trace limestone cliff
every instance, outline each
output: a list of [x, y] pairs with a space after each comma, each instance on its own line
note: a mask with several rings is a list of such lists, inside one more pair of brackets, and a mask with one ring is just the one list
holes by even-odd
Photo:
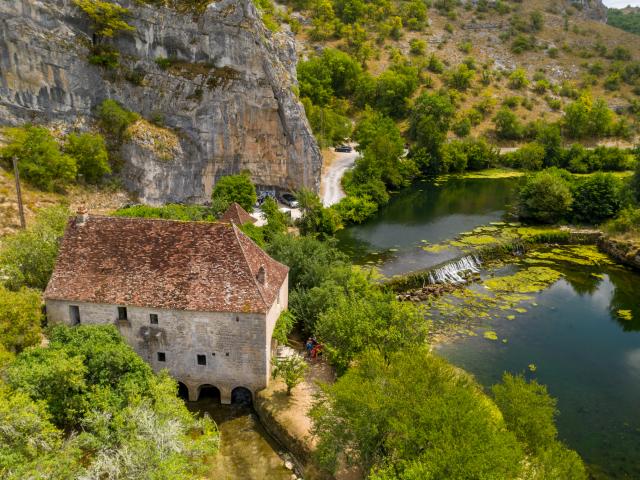
[[[87, 62], [92, 40], [91, 23], [71, 0], [3, 0], [0, 4], [0, 125], [13, 125], [29, 122], [76, 125], [90, 122], [97, 106], [106, 98], [112, 98], [149, 119], [160, 119], [170, 132], [165, 136], [139, 129], [122, 148], [124, 183], [142, 199], [150, 204], [170, 201], [201, 202], [208, 199], [215, 180], [222, 175], [249, 169], [256, 184], [286, 189], [302, 187], [318, 189], [321, 164], [321, 156], [301, 106], [294, 94], [296, 58], [293, 38], [285, 32], [274, 34], [265, 28], [251, 0], [222, 0], [211, 3], [201, 15], [181, 14], [171, 9], [147, 6], [125, 0], [119, 3], [131, 10], [127, 20], [136, 30], [118, 34], [112, 42], [121, 55], [120, 68], [111, 71]], [[179, 142], [157, 150], [152, 142], [165, 137], [174, 138]], [[155, 60], [171, 58], [170, 67], [161, 68]]]

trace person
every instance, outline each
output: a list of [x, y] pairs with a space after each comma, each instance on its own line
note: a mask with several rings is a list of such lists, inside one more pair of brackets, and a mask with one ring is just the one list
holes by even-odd
[[311, 337], [309, 337], [305, 345], [306, 350], [307, 354], [307, 357], [310, 358], [311, 356], [314, 345], [313, 341]]
[[311, 358], [316, 359], [320, 358], [322, 355], [323, 346], [319, 343], [316, 343], [311, 352]]

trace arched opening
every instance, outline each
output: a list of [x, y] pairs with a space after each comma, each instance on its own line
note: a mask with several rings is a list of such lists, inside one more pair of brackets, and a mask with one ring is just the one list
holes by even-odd
[[237, 387], [232, 390], [231, 397], [231, 402], [233, 405], [244, 406], [248, 407], [252, 406], [252, 394], [250, 390], [244, 387]]
[[186, 401], [188, 401], [189, 397], [189, 393], [188, 388], [184, 383], [180, 382], [178, 382], [178, 396], [182, 399]]
[[205, 400], [211, 401], [215, 403], [221, 403], [221, 397], [220, 390], [216, 387], [212, 385], [206, 384], [202, 385], [198, 388], [198, 401]]

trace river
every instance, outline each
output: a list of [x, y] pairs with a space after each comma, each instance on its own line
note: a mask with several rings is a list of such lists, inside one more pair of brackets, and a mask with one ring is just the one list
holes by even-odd
[[[457, 336], [457, 340], [437, 344], [434, 349], [441, 355], [475, 375], [479, 382], [487, 388], [498, 382], [504, 372], [521, 373], [548, 386], [550, 394], [557, 398], [560, 414], [557, 421], [560, 438], [581, 454], [595, 478], [640, 479], [640, 416], [636, 413], [640, 400], [640, 275], [618, 266], [596, 261], [592, 264], [558, 260], [569, 254], [561, 249], [550, 249], [509, 264], [483, 271], [484, 279], [510, 275], [534, 265], [552, 268], [561, 275], [546, 287], [521, 297], [517, 305], [504, 305], [470, 322], [468, 333]], [[453, 178], [439, 183], [431, 181], [420, 183], [396, 196], [375, 218], [365, 224], [348, 228], [340, 234], [341, 247], [361, 264], [376, 264], [384, 274], [391, 275], [436, 265], [461, 254], [459, 248], [452, 246], [442, 249], [428, 247], [479, 227], [511, 221], [507, 216], [515, 194], [518, 179], [469, 179]], [[469, 288], [480, 296], [491, 294], [481, 282]], [[442, 322], [451, 321], [445, 313]]]

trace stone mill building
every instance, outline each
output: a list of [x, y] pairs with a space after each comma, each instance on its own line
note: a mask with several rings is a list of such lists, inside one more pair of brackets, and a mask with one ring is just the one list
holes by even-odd
[[197, 400], [203, 387], [217, 387], [223, 403], [230, 403], [233, 396], [252, 394], [267, 386], [269, 380], [273, 330], [277, 319], [288, 303], [288, 268], [272, 259], [231, 222], [185, 222], [150, 219], [91, 216], [82, 213], [68, 222], [55, 268], [44, 295], [49, 322], [71, 325], [88, 324], [113, 324], [142, 358], [156, 370], [165, 369], [187, 389], [190, 400]]

